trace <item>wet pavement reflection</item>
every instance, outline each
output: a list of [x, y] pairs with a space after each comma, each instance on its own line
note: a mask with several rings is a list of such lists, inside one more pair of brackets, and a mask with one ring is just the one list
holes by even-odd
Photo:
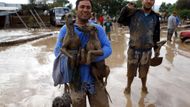
[[[190, 107], [190, 101], [189, 103], [190, 95], [190, 74], [189, 70], [190, 60], [190, 43], [181, 43], [178, 37], [175, 41], [165, 44], [161, 50], [161, 54], [160, 56], [164, 57], [162, 64], [156, 67], [150, 67], [150, 70], [148, 76], [147, 84], [149, 92], [148, 94], [141, 93], [141, 81], [137, 76], [134, 80], [131, 89], [131, 95], [125, 95], [123, 92], [126, 86], [127, 82], [127, 65], [126, 61], [127, 53], [127, 44], [129, 39], [129, 35], [125, 28], [116, 28], [117, 32], [112, 32], [112, 39], [111, 43], [113, 48], [113, 52], [111, 56], [105, 61], [111, 68], [111, 72], [108, 79], [107, 91], [109, 92], [113, 103], [110, 103], [110, 107]], [[53, 81], [51, 77], [52, 70], [54, 57], [53, 52], [54, 47], [56, 40], [55, 34], [53, 37], [44, 38], [24, 44], [16, 46], [0, 48], [0, 107], [51, 107], [52, 99], [61, 94], [63, 90], [63, 87], [59, 88], [53, 86]], [[163, 34], [161, 39], [165, 39], [167, 35]]]

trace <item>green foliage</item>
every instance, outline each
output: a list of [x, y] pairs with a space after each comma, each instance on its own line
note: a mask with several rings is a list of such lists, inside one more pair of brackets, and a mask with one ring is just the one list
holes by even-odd
[[141, 0], [137, 0], [136, 2], [136, 6], [137, 8], [141, 8], [142, 6], [142, 1]]
[[165, 12], [169, 14], [170, 14], [174, 11], [177, 11], [178, 15], [182, 18], [187, 18], [185, 17], [190, 16], [189, 13], [190, 15], [190, 0], [177, 0], [177, 2], [173, 4], [168, 3], [167, 5], [165, 2], [162, 2], [162, 3], [159, 9], [160, 12]]
[[163, 3], [160, 5], [159, 11], [162, 12], [166, 12], [167, 11], [167, 7], [165, 2], [161, 2]]
[[181, 9], [178, 13], [182, 19], [187, 19], [185, 18], [190, 17], [190, 10], [186, 9], [182, 10]]
[[33, 28], [38, 28], [39, 26], [36, 22], [36, 21], [31, 15], [28, 19], [28, 24], [27, 22], [28, 27]]
[[[68, 4], [69, 4], [69, 6], [71, 5], [68, 3], [71, 3], [67, 0], [56, 0], [53, 4], [49, 4], [49, 9], [55, 7], [63, 7]], [[71, 8], [72, 8], [73, 7], [71, 7]], [[70, 7], [69, 7], [69, 8], [70, 8]]]
[[23, 14], [28, 15], [30, 14], [29, 10], [31, 9], [31, 10], [35, 9], [39, 14], [43, 14], [44, 10], [48, 10], [54, 7], [62, 7], [67, 5], [67, 7], [71, 9], [72, 8], [72, 4], [70, 4], [68, 0], [57, 0], [52, 4], [44, 4], [38, 3], [38, 4], [35, 2], [39, 0], [29, 0], [29, 4], [24, 5], [20, 5], [22, 6], [22, 10], [21, 10]]
[[93, 12], [97, 13], [98, 17], [100, 15], [108, 15], [112, 17], [115, 16], [119, 15], [120, 12], [123, 6], [124, 7], [127, 3], [127, 1], [123, 0], [92, 0], [93, 4]]
[[190, 0], [178, 0], [176, 3], [176, 8], [180, 10], [186, 9], [190, 9]]
[[174, 4], [172, 5], [171, 3], [165, 4], [167, 3], [163, 2], [162, 3], [160, 6], [159, 11], [161, 12], [165, 12], [171, 14], [175, 9], [176, 11], [176, 5]]

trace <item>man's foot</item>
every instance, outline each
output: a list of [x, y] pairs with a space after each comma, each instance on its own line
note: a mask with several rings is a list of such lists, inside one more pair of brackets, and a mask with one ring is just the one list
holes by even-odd
[[147, 87], [142, 87], [142, 92], [147, 94], [148, 92], [148, 91]]
[[130, 94], [131, 92], [131, 88], [127, 87], [126, 87], [124, 91], [125, 94]]

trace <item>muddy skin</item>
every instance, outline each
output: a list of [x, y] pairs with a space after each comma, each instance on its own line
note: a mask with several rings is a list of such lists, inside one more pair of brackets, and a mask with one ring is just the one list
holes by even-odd
[[93, 75], [97, 81], [97, 82], [101, 83], [102, 80], [103, 84], [103, 85], [107, 85], [107, 79], [110, 72], [110, 71], [109, 67], [105, 64], [105, 60], [103, 60], [99, 62], [93, 62], [97, 56], [103, 55], [103, 52], [101, 48], [101, 44], [98, 38], [97, 34], [97, 30], [95, 26], [89, 25], [84, 27], [83, 26], [82, 30], [87, 33], [89, 33], [89, 40], [87, 44], [85, 49], [83, 49], [81, 54], [82, 58], [81, 58], [83, 63], [86, 62], [86, 64], [91, 64], [91, 70]]

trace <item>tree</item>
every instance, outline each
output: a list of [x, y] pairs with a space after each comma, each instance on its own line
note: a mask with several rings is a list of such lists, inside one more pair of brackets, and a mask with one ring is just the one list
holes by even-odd
[[190, 9], [190, 0], [178, 0], [176, 3], [176, 8], [181, 10], [186, 9]]
[[178, 13], [181, 18], [184, 19], [190, 18], [190, 10], [186, 9], [182, 9], [184, 10], [180, 10]]
[[165, 2], [162, 2], [161, 6], [160, 4], [159, 12], [166, 12], [167, 11], [167, 7]]
[[173, 5], [170, 3], [167, 4], [164, 2], [163, 1], [159, 9], [159, 12], [164, 12], [171, 13], [175, 10], [176, 6], [174, 3]]
[[142, 6], [142, 0], [137, 0], [136, 2], [136, 6], [137, 8], [141, 8]]
[[178, 0], [176, 3], [176, 9], [178, 10], [178, 14], [179, 14], [181, 18], [186, 19], [188, 17], [190, 17], [190, 0]]
[[159, 9], [159, 12], [164, 13], [166, 13], [171, 14], [175, 9], [176, 11], [176, 4], [167, 3], [169, 4], [167, 4], [164, 2], [163, 1]]
[[120, 12], [123, 6], [124, 7], [127, 3], [127, 1], [123, 0], [92, 0], [93, 4], [93, 9], [95, 13], [97, 13], [98, 16], [104, 14], [104, 15], [108, 15], [112, 17], [119, 15]]
[[54, 0], [53, 4], [49, 4], [49, 8], [58, 7], [63, 7], [68, 4], [70, 5], [70, 2], [67, 0]]

